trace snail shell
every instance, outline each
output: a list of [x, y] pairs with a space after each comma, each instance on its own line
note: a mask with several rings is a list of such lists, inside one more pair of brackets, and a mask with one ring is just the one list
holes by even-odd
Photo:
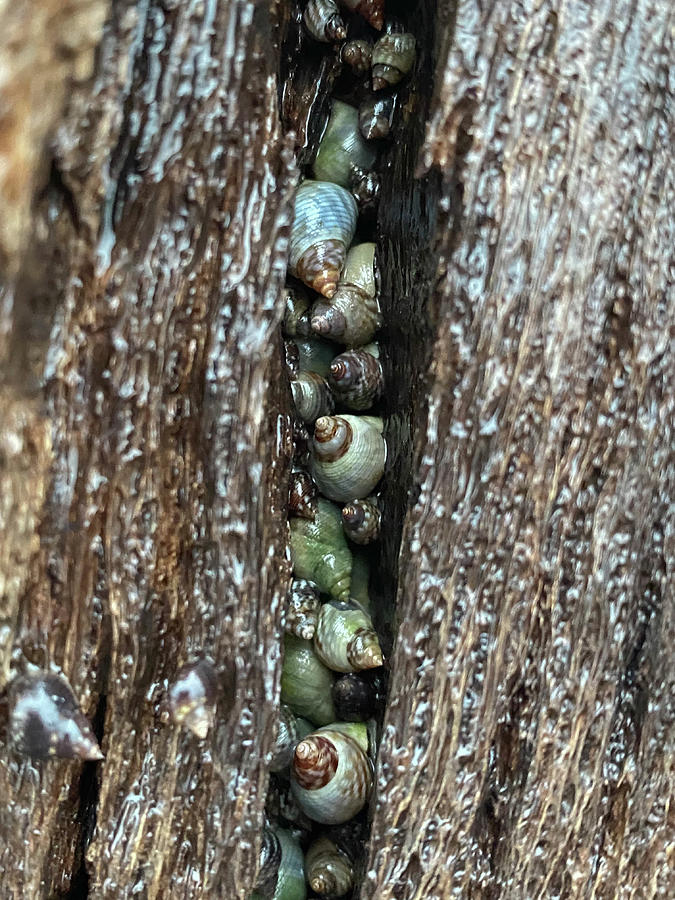
[[317, 487], [306, 472], [300, 470], [291, 472], [289, 486], [289, 516], [295, 516], [314, 520], [316, 512]]
[[358, 813], [366, 803], [372, 786], [372, 766], [363, 745], [343, 730], [349, 726], [341, 723], [329, 726], [311, 734], [297, 744], [291, 769], [291, 787], [299, 806], [311, 819], [324, 824], [339, 824], [346, 821]]
[[385, 34], [377, 41], [373, 49], [372, 60], [372, 78], [373, 90], [377, 91], [400, 82], [402, 78], [410, 72], [414, 64], [416, 41], [414, 35], [406, 32], [400, 33]]
[[285, 621], [285, 628], [286, 632], [306, 640], [312, 640], [315, 632], [319, 611], [321, 604], [317, 590], [309, 581], [302, 579], [296, 579], [292, 582], [288, 597]]
[[354, 869], [352, 861], [332, 840], [324, 836], [314, 841], [308, 849], [305, 858], [305, 864], [307, 880], [312, 890], [320, 896], [329, 899], [342, 897], [350, 891], [354, 884]]
[[338, 341], [350, 347], [361, 346], [369, 342], [382, 323], [382, 319], [377, 296], [377, 288], [375, 268], [375, 243], [365, 243], [354, 246], [349, 252], [339, 284], [330, 303], [322, 300], [317, 301], [312, 308], [311, 323], [312, 330], [318, 335]]
[[255, 887], [255, 891], [258, 896], [267, 900], [274, 897], [278, 880], [278, 875], [282, 857], [282, 851], [280, 842], [276, 833], [266, 824], [263, 829], [258, 876]]
[[327, 594], [336, 599], [348, 599], [351, 581], [352, 554], [345, 537], [342, 525], [341, 510], [336, 506], [320, 496], [317, 501], [317, 512], [314, 520], [295, 518], [290, 520], [290, 532], [291, 558], [295, 577], [312, 581], [321, 593]]
[[344, 415], [320, 417], [316, 422], [310, 463], [312, 476], [322, 494], [331, 499], [344, 502], [365, 497], [371, 493], [383, 475], [386, 458], [386, 444], [380, 430], [371, 423], [372, 417]]
[[201, 659], [185, 664], [178, 672], [169, 694], [169, 703], [173, 720], [177, 724], [184, 726], [200, 739], [204, 739], [214, 723], [217, 679], [215, 672], [211, 664], [205, 660]]
[[345, 39], [347, 33], [337, 5], [333, 0], [309, 0], [303, 14], [304, 23], [310, 35], [318, 41], [328, 43], [337, 42]]
[[[273, 895], [273, 900], [306, 900], [307, 892], [305, 874], [304, 858], [300, 844], [292, 832], [286, 829], [276, 828], [275, 833], [279, 841], [281, 849], [281, 861], [279, 866], [276, 890]], [[262, 900], [261, 895], [257, 893], [253, 895], [253, 900]]]
[[70, 686], [63, 677], [48, 672], [38, 672], [16, 677], [9, 687], [9, 734], [17, 751], [22, 754], [37, 759], [57, 758], [96, 761], [103, 759], [103, 755], [89, 723], [81, 711]]
[[360, 132], [358, 110], [346, 103], [335, 100], [326, 129], [321, 141], [313, 168], [315, 178], [323, 182], [332, 182], [347, 188], [351, 187], [353, 168], [369, 170], [375, 164], [376, 154], [364, 140]]
[[379, 202], [380, 190], [381, 185], [380, 181], [380, 177], [377, 173], [372, 171], [368, 172], [360, 168], [356, 168], [353, 173], [351, 188], [352, 195], [355, 199], [360, 211], [374, 210]]
[[371, 96], [366, 98], [359, 107], [359, 126], [362, 136], [367, 140], [387, 138], [390, 134], [394, 116], [396, 101], [395, 95], [389, 96]]
[[349, 350], [335, 357], [331, 364], [328, 383], [337, 401], [352, 409], [361, 411], [370, 407], [380, 398], [384, 386], [382, 364], [370, 353], [363, 348]]
[[293, 757], [293, 752], [298, 740], [298, 732], [295, 715], [287, 704], [281, 703], [279, 713], [278, 729], [269, 767], [271, 772], [279, 772], [288, 767]]
[[331, 693], [333, 676], [329, 669], [320, 661], [311, 642], [286, 634], [284, 638], [284, 660], [281, 678], [281, 700], [288, 705], [295, 714], [308, 719], [317, 725], [324, 725], [334, 720], [335, 716]]
[[345, 673], [382, 666], [383, 658], [378, 639], [370, 618], [356, 602], [329, 601], [321, 606], [314, 638], [314, 645], [318, 658], [331, 670]]
[[364, 39], [356, 39], [345, 42], [342, 46], [340, 56], [342, 62], [350, 66], [354, 73], [358, 75], [363, 75], [369, 72], [372, 64], [372, 43]]
[[311, 334], [310, 311], [311, 303], [307, 294], [303, 288], [293, 286], [286, 289], [285, 302], [285, 313], [283, 323], [284, 333], [289, 337], [307, 337]]
[[336, 348], [331, 344], [314, 336], [305, 339], [299, 338], [295, 341], [298, 354], [298, 367], [300, 372], [314, 372], [325, 378], [329, 375], [331, 363], [336, 354]]
[[288, 372], [291, 377], [294, 377], [299, 373], [300, 363], [299, 351], [296, 342], [291, 340], [284, 341], [285, 361], [286, 367]]
[[359, 604], [366, 612], [370, 612], [371, 607], [369, 593], [370, 571], [370, 562], [367, 554], [355, 548], [353, 552], [353, 558], [351, 575], [350, 598]]
[[296, 411], [300, 418], [307, 423], [311, 423], [321, 416], [330, 415], [334, 409], [334, 402], [332, 394], [326, 380], [315, 372], [300, 372], [291, 382], [291, 390]]
[[344, 674], [334, 682], [332, 692], [333, 702], [338, 718], [348, 722], [364, 722], [376, 715], [378, 706], [383, 696], [384, 685], [381, 672], [376, 670], [369, 670], [361, 672]]
[[342, 517], [343, 527], [348, 538], [360, 545], [366, 545], [378, 539], [380, 534], [381, 520], [381, 513], [379, 507], [368, 499], [353, 501], [342, 509]]
[[330, 299], [335, 294], [347, 251], [355, 233], [358, 210], [355, 200], [345, 188], [330, 182], [306, 180], [299, 186], [295, 200], [294, 218], [290, 240], [289, 266], [293, 274], [311, 288]]
[[307, 466], [309, 462], [311, 438], [307, 426], [296, 417], [293, 417], [293, 459], [296, 464], [302, 466]]
[[342, 5], [350, 10], [358, 13], [373, 27], [378, 30], [382, 30], [384, 23], [384, 10], [385, 0], [341, 0]]

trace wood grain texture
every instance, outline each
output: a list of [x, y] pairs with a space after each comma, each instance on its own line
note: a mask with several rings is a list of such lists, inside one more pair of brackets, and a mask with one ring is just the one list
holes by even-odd
[[416, 441], [417, 491], [405, 527], [399, 568], [398, 629], [377, 779], [377, 793], [363, 898], [628, 898], [672, 896], [675, 688], [673, 383], [675, 186], [672, 164], [674, 13], [668, 2], [480, 3], [458, 2], [454, 34], [439, 33], [438, 82], [421, 161], [443, 175], [435, 244], [441, 262], [430, 312], [437, 328], [428, 378], [428, 400]]
[[[94, 79], [72, 95], [57, 137], [53, 179], [41, 203], [34, 257], [48, 260], [49, 279], [30, 288], [58, 298], [46, 366], [44, 401], [51, 426], [51, 470], [39, 533], [40, 541], [14, 633], [15, 661], [64, 670], [100, 735], [106, 759], [96, 771], [68, 762], [32, 765], [2, 746], [0, 772], [3, 887], [6, 896], [35, 898], [88, 889], [89, 897], [247, 897], [255, 874], [267, 775], [263, 762], [273, 738], [280, 674], [280, 605], [289, 579], [284, 489], [289, 451], [289, 399], [283, 387], [278, 335], [291, 199], [297, 174], [279, 126], [276, 89], [279, 50], [268, 6], [250, 2], [144, 2], [116, 3], [105, 26]], [[169, 723], [165, 695], [179, 665], [198, 652], [212, 656], [221, 676], [217, 726], [203, 743]], [[86, 851], [87, 873], [78, 870]]]

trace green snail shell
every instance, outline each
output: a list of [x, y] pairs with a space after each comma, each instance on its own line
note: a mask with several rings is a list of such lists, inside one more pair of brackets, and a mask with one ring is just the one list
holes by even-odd
[[318, 592], [311, 582], [301, 579], [294, 579], [288, 594], [284, 626], [286, 632], [306, 640], [313, 640], [319, 611], [321, 605]]
[[379, 360], [364, 348], [349, 350], [335, 357], [331, 363], [328, 383], [337, 401], [353, 410], [362, 411], [371, 407], [380, 397], [383, 391], [384, 383], [382, 366]]
[[378, 539], [380, 534], [381, 520], [381, 512], [374, 499], [355, 500], [345, 506], [342, 511], [343, 527], [348, 538], [359, 545], [366, 545]]
[[370, 614], [371, 608], [369, 593], [370, 571], [370, 563], [367, 553], [356, 548], [352, 552], [352, 566], [351, 575], [350, 598], [360, 604], [363, 609]]
[[334, 720], [335, 714], [331, 694], [334, 674], [318, 659], [312, 642], [285, 633], [284, 640], [284, 659], [281, 678], [281, 700], [288, 705], [295, 714], [308, 719], [317, 725], [324, 725]]
[[414, 64], [416, 41], [414, 36], [409, 33], [384, 34], [375, 44], [372, 55], [372, 76], [373, 90], [377, 91], [400, 82], [411, 70]]
[[318, 658], [331, 670], [344, 673], [374, 668], [382, 665], [383, 659], [378, 639], [370, 618], [356, 602], [328, 601], [320, 608], [314, 639], [314, 645]]
[[366, 803], [372, 786], [373, 770], [369, 757], [361, 744], [345, 730], [346, 723], [336, 723], [309, 735], [297, 744], [291, 769], [291, 788], [299, 806], [308, 817], [323, 824], [341, 824], [356, 815]]
[[342, 415], [321, 417], [317, 420], [311, 450], [310, 471], [321, 493], [333, 500], [346, 502], [355, 499], [362, 499], [371, 493], [383, 475], [386, 458], [386, 444], [381, 432], [381, 420], [365, 416]]
[[358, 347], [368, 343], [383, 323], [377, 295], [377, 284], [375, 266], [375, 245], [372, 243], [358, 244], [349, 251], [339, 283], [331, 301], [319, 300], [312, 306], [311, 319], [312, 331], [321, 336], [345, 344], [349, 347]]
[[321, 140], [313, 169], [314, 178], [323, 182], [332, 182], [348, 189], [352, 182], [352, 174], [355, 168], [372, 169], [376, 159], [376, 153], [364, 140], [359, 129], [359, 118], [357, 108], [336, 99], [325, 132]]
[[305, 864], [307, 880], [313, 891], [327, 900], [331, 900], [342, 897], [350, 891], [354, 885], [354, 868], [351, 859], [329, 838], [322, 836], [313, 842], [308, 849], [305, 858]]
[[331, 364], [337, 351], [334, 345], [315, 336], [307, 338], [297, 338], [295, 342], [298, 353], [298, 371], [303, 372], [314, 372], [325, 378], [329, 375]]
[[336, 599], [348, 599], [351, 582], [352, 554], [344, 534], [340, 508], [320, 496], [317, 500], [317, 511], [314, 521], [296, 518], [290, 520], [290, 534], [291, 558], [295, 577], [306, 579], [314, 583], [321, 593], [327, 594]]
[[310, 35], [319, 41], [328, 43], [340, 41], [346, 39], [346, 29], [337, 5], [333, 0], [309, 0], [303, 14], [304, 23]]
[[[288, 829], [276, 828], [274, 831], [281, 847], [281, 857], [276, 888], [272, 900], [306, 900], [307, 895], [304, 856], [299, 842]], [[263, 894], [254, 893], [251, 900], [267, 900]]]
[[333, 396], [326, 380], [320, 375], [315, 372], [299, 372], [295, 378], [291, 380], [291, 390], [296, 411], [299, 417], [306, 423], [312, 423], [318, 418], [325, 415], [330, 415], [334, 409], [334, 403]]
[[347, 250], [351, 243], [355, 232], [358, 212], [356, 202], [348, 190], [334, 183], [314, 180], [304, 180], [296, 192], [293, 223], [291, 231], [289, 253], [289, 267], [292, 274], [296, 276], [305, 284], [325, 297], [330, 298], [334, 296], [346, 258]]

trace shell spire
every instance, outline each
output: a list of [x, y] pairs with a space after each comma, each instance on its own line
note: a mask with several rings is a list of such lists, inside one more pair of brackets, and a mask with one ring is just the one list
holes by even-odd
[[386, 458], [386, 443], [377, 424], [382, 422], [374, 417], [344, 415], [322, 417], [317, 420], [312, 444], [311, 473], [320, 491], [330, 499], [345, 502], [366, 497], [371, 493], [383, 475]]
[[342, 897], [350, 891], [354, 884], [354, 865], [349, 855], [332, 840], [326, 836], [322, 836], [313, 842], [307, 851], [305, 859], [306, 873], [308, 882], [313, 891], [323, 898], [337, 898]]
[[344, 40], [347, 35], [346, 29], [337, 5], [333, 0], [309, 0], [303, 14], [304, 23], [310, 35], [320, 42], [330, 43]]
[[352, 601], [346, 602], [330, 601], [322, 605], [319, 615], [314, 638], [314, 644], [317, 656], [327, 667], [334, 671], [345, 673], [380, 667], [383, 662], [383, 656], [379, 641], [370, 618], [358, 604]]
[[63, 677], [48, 672], [41, 672], [18, 677], [12, 683], [9, 690], [10, 711], [9, 722], [9, 732], [18, 752], [36, 759], [57, 758], [99, 762], [104, 757], [89, 723], [81, 711], [70, 686]]
[[371, 543], [379, 538], [381, 523], [381, 513], [376, 503], [366, 499], [354, 501], [343, 508], [342, 513], [342, 520], [345, 533], [349, 539], [360, 545], [365, 545]]
[[331, 364], [328, 383], [336, 399], [351, 409], [362, 411], [372, 406], [382, 395], [384, 384], [383, 369], [379, 360], [365, 348], [349, 350], [335, 357]]

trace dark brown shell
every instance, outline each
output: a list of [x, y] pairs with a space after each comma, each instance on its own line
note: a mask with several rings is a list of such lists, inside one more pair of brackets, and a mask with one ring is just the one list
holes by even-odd
[[381, 526], [381, 513], [379, 507], [370, 499], [352, 501], [342, 509], [342, 522], [345, 533], [349, 539], [360, 545], [365, 545], [371, 543], [379, 538]]
[[269, 826], [264, 825], [260, 854], [260, 862], [258, 876], [255, 887], [256, 894], [260, 897], [269, 900], [274, 897], [277, 885], [279, 869], [282, 857], [281, 843], [275, 833]]
[[310, 35], [319, 41], [328, 43], [340, 41], [346, 39], [346, 29], [337, 5], [333, 0], [309, 0], [303, 14], [304, 23]]
[[311, 333], [310, 312], [311, 302], [306, 292], [302, 287], [295, 285], [286, 289], [285, 300], [285, 313], [283, 323], [284, 333], [289, 337], [308, 337]]
[[359, 108], [359, 127], [362, 135], [366, 140], [381, 139], [389, 137], [394, 119], [396, 104], [396, 98], [395, 94], [383, 96], [368, 96], [361, 104]]
[[336, 714], [339, 720], [350, 722], [365, 722], [376, 715], [384, 696], [384, 682], [381, 670], [366, 670], [361, 672], [344, 674], [336, 680], [333, 686], [332, 693]]
[[309, 475], [303, 471], [297, 470], [291, 473], [289, 485], [289, 516], [296, 516], [313, 520], [316, 514], [316, 504], [318, 492], [317, 487]]
[[342, 47], [341, 52], [341, 60], [351, 68], [355, 74], [362, 75], [368, 73], [371, 67], [372, 55], [372, 43], [364, 39], [356, 39], [345, 42]]
[[373, 27], [378, 30], [382, 30], [384, 23], [384, 16], [385, 0], [341, 0], [343, 6], [358, 13]]
[[379, 201], [381, 182], [379, 174], [373, 171], [367, 171], [357, 167], [353, 170], [352, 177], [351, 192], [358, 205], [360, 212], [373, 211], [377, 208]]
[[350, 409], [361, 411], [368, 409], [380, 398], [384, 386], [382, 366], [378, 359], [364, 349], [352, 349], [337, 356], [331, 364], [328, 383], [337, 401]]

